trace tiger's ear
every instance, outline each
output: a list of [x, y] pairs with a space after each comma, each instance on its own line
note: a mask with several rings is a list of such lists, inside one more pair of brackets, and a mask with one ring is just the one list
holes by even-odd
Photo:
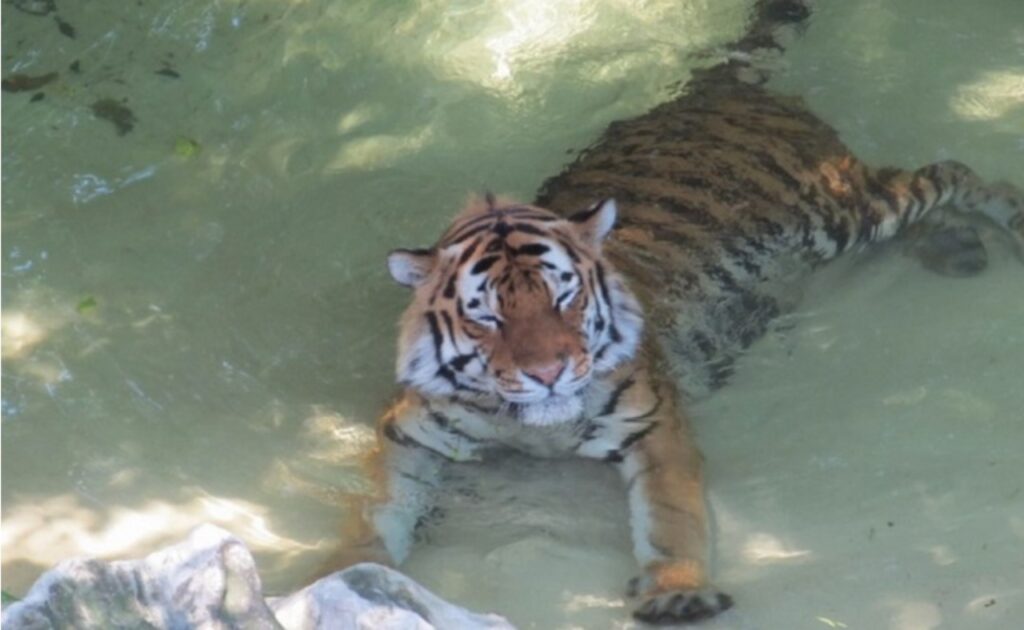
[[575, 214], [569, 217], [578, 236], [584, 241], [594, 246], [598, 246], [605, 239], [612, 229], [616, 220], [617, 212], [616, 202], [611, 197], [595, 204], [586, 210]]
[[390, 274], [399, 284], [409, 287], [415, 287], [422, 283], [433, 269], [436, 261], [436, 255], [433, 250], [417, 249], [396, 249], [389, 253], [387, 261]]

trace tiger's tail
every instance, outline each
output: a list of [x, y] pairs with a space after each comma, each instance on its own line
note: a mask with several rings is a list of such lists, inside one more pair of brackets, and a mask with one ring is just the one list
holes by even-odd
[[767, 81], [774, 69], [778, 67], [781, 54], [789, 42], [803, 30], [811, 13], [815, 0], [757, 0], [752, 8], [746, 33], [738, 40], [728, 45], [725, 59], [720, 63], [709, 68], [695, 71], [691, 82], [707, 80], [721, 83], [723, 79], [737, 80], [750, 84], [760, 85]]

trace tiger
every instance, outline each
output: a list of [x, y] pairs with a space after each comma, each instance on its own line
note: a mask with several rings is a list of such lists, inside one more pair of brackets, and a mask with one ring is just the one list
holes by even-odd
[[961, 162], [945, 161], [910, 170], [868, 167], [849, 151], [833, 129], [810, 112], [800, 99], [773, 93], [763, 86], [771, 67], [760, 60], [779, 51], [785, 34], [801, 27], [811, 11], [807, 0], [760, 0], [753, 5], [749, 30], [722, 62], [695, 73], [681, 95], [635, 118], [611, 123], [598, 141], [542, 186], [532, 203], [488, 195], [470, 201], [431, 248], [393, 250], [386, 259], [391, 277], [413, 293], [399, 324], [396, 371], [402, 394], [381, 417], [368, 471], [376, 492], [352, 518], [344, 546], [331, 563], [337, 568], [365, 560], [397, 565], [410, 553], [417, 525], [430, 512], [448, 463], [480, 461], [496, 449], [511, 449], [541, 457], [574, 456], [604, 461], [619, 470], [629, 508], [633, 550], [640, 570], [626, 591], [638, 600], [633, 617], [649, 624], [692, 623], [730, 609], [734, 601], [710, 577], [708, 509], [704, 497], [703, 461], [686, 414], [687, 404], [725, 384], [738, 357], [779, 315], [795, 307], [787, 289], [836, 258], [920, 228], [934, 267], [951, 274], [970, 275], [985, 266], [985, 250], [970, 229], [944, 218], [971, 215], [999, 226], [1019, 253], [1024, 252], [1024, 193], [1007, 183], [988, 184]]

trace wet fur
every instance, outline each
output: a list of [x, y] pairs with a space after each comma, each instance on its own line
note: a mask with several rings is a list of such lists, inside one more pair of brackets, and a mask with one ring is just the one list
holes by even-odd
[[[392, 257], [392, 275], [416, 291], [401, 324], [398, 373], [405, 389], [398, 403], [383, 416], [371, 468], [378, 492], [366, 506], [334, 568], [360, 560], [401, 562], [409, 550], [415, 525], [428, 511], [446, 462], [481, 459], [491, 448], [504, 447], [553, 458], [573, 455], [604, 460], [620, 470], [629, 503], [635, 553], [642, 572], [629, 588], [640, 599], [634, 615], [650, 624], [698, 621], [727, 609], [733, 601], [710, 582], [707, 564], [708, 535], [700, 457], [687, 425], [684, 404], [726, 382], [736, 356], [763, 332], [770, 320], [792, 306], [788, 291], [812, 270], [846, 252], [892, 238], [943, 207], [984, 217], [1009, 233], [1018, 247], [1024, 244], [1024, 196], [1010, 185], [986, 185], [968, 167], [952, 161], [912, 170], [868, 167], [850, 153], [833, 129], [811, 114], [799, 99], [780, 96], [760, 87], [766, 74], [759, 60], [779, 49], [779, 26], [800, 22], [808, 13], [804, 1], [758, 1], [748, 34], [735, 45], [733, 59], [697, 74], [681, 96], [637, 118], [611, 124], [600, 139], [560, 174], [545, 182], [533, 206], [488, 198], [469, 207], [430, 250], [405, 250]], [[503, 396], [532, 387], [528, 373], [565, 360], [583, 384], [573, 411], [542, 410], [539, 423], [527, 422]], [[556, 277], [543, 276], [543, 257], [533, 238], [558, 250], [563, 240], [578, 252], [572, 264], [588, 304], [552, 310], [560, 286]], [[462, 284], [460, 271], [478, 265], [504, 298], [498, 307], [516, 331], [505, 334], [486, 326], [488, 314], [466, 314], [475, 287]], [[952, 268], [973, 271], [984, 252], [970, 235], [943, 233], [926, 255], [942, 269], [945, 248], [954, 250]], [[598, 215], [591, 203], [614, 197], [621, 208], [614, 233], [606, 241], [600, 233], [615, 208]], [[619, 313], [615, 333], [595, 334], [595, 302]], [[520, 272], [514, 259], [525, 246], [529, 261]], [[480, 263], [500, 250], [506, 258]]]

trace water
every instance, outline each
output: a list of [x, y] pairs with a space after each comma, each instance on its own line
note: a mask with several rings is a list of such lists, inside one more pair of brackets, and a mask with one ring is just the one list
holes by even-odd
[[[387, 278], [382, 259], [390, 247], [428, 244], [469, 192], [488, 188], [524, 198], [614, 119], [643, 112], [741, 31], [747, 2], [429, 2], [184, 2], [135, 5], [59, 4], [58, 13], [76, 37], [60, 33], [56, 21], [4, 6], [2, 75], [60, 73], [34, 103], [30, 92], [3, 95], [3, 580], [5, 590], [21, 594], [42, 569], [67, 555], [133, 556], [180, 537], [199, 521], [220, 522], [255, 547], [268, 593], [294, 588], [328, 553], [344, 514], [341, 494], [365, 487], [354, 461], [372, 439], [371, 421], [392, 394], [393, 327], [407, 295]], [[693, 409], [708, 465], [719, 578], [739, 607], [708, 628], [1006, 628], [1024, 616], [1024, 527], [1021, 370], [1024, 366], [1024, 269], [992, 235], [990, 269], [970, 281], [935, 278], [892, 249], [821, 275], [788, 326], [756, 345], [727, 389]], [[910, 167], [952, 156], [988, 177], [1024, 182], [1024, 6], [1015, 0], [970, 3], [861, 0], [819, 7], [806, 33], [790, 46], [773, 86], [805, 97], [863, 158]], [[464, 470], [444, 504], [447, 515], [405, 566], [411, 575], [460, 604], [505, 614], [526, 628], [627, 626], [623, 586], [634, 571], [621, 492], [612, 471], [580, 461], [561, 464], [512, 457]], [[135, 127], [124, 135], [91, 111], [104, 98], [131, 109]]]

